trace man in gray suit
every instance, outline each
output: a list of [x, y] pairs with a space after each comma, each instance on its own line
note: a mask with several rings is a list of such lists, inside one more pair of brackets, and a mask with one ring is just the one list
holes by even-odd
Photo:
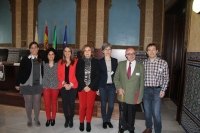
[[136, 54], [134, 49], [132, 48], [128, 48], [127, 47], [125, 56], [128, 59], [119, 63], [114, 77], [114, 81], [116, 88], [118, 91], [118, 97], [120, 114], [119, 125], [119, 133], [123, 133], [125, 130], [129, 130], [130, 133], [134, 133], [134, 128], [136, 109], [136, 105], [141, 103], [140, 102], [142, 101], [144, 88], [144, 68], [143, 64], [135, 60]]

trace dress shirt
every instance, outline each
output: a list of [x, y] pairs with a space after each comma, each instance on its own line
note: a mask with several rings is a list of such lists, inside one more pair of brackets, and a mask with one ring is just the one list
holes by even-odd
[[[135, 60], [131, 62], [131, 76], [135, 68], [136, 62]], [[127, 60], [126, 69], [128, 72], [128, 69], [130, 61]]]

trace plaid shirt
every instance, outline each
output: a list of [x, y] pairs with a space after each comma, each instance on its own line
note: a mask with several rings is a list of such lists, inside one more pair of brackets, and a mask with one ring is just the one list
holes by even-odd
[[168, 65], [166, 61], [157, 57], [152, 63], [149, 58], [143, 61], [143, 63], [145, 67], [145, 86], [159, 86], [163, 89], [160, 91], [165, 92], [166, 90], [168, 85], [169, 79], [169, 72]]

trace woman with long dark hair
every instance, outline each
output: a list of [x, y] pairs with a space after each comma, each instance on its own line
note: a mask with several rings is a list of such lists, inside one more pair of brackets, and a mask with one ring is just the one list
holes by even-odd
[[38, 55], [39, 47], [38, 43], [34, 42], [31, 42], [29, 45], [30, 55], [28, 56], [24, 56], [21, 61], [20, 64], [17, 77], [16, 84], [15, 88], [20, 91], [20, 94], [22, 94], [24, 98], [25, 103], [25, 107], [28, 120], [27, 125], [29, 127], [33, 126], [32, 125], [32, 116], [31, 118], [32, 111], [32, 107], [33, 105], [34, 113], [34, 117], [35, 125], [39, 127], [40, 126], [39, 117], [40, 108], [40, 104], [42, 89], [42, 75], [43, 71], [42, 64], [42, 60], [39, 54]]
[[61, 60], [59, 60], [58, 65], [58, 70], [57, 75], [59, 80], [59, 84], [58, 87], [60, 90], [61, 95], [62, 99], [63, 109], [65, 118], [65, 122], [64, 127], [66, 128], [69, 126], [71, 129], [73, 126], [73, 121], [75, 106], [75, 100], [77, 92], [78, 83], [76, 77], [76, 66], [78, 59], [74, 57], [74, 55], [73, 51], [71, 47], [66, 46], [63, 50], [63, 56]]
[[46, 54], [45, 59], [43, 63], [44, 70], [43, 83], [43, 92], [45, 107], [46, 114], [47, 120], [46, 124], [47, 128], [51, 123], [51, 126], [53, 126], [55, 125], [55, 121], [57, 108], [57, 100], [59, 92], [58, 86], [57, 69], [57, 65], [58, 67], [57, 61], [58, 61], [56, 52], [54, 48], [50, 48], [46, 50]]

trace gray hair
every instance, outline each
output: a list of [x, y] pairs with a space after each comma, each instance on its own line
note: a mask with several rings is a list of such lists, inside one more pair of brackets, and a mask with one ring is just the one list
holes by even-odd
[[102, 50], [103, 50], [108, 47], [110, 47], [112, 50], [112, 45], [109, 43], [104, 43], [102, 46]]

